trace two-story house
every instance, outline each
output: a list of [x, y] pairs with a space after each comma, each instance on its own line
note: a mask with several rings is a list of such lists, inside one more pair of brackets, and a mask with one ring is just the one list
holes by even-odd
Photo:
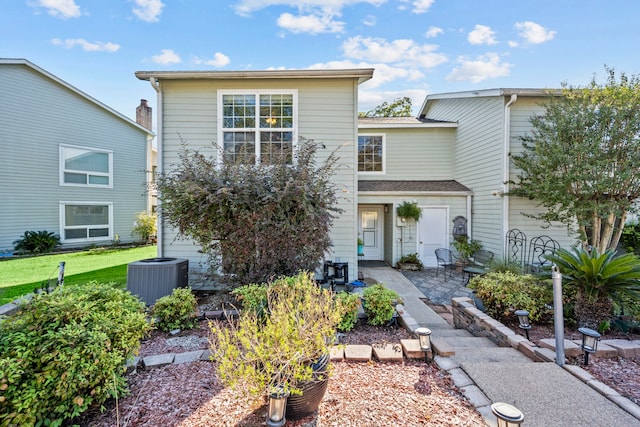
[[[212, 141], [226, 145], [249, 138], [260, 142], [262, 133], [283, 132], [292, 144], [300, 137], [323, 141], [329, 153], [337, 147], [342, 165], [334, 179], [341, 191], [340, 206], [345, 212], [335, 221], [332, 231], [333, 249], [325, 258], [349, 263], [349, 277], [355, 277], [357, 261], [357, 238], [364, 240], [364, 254], [360, 259], [383, 260], [393, 266], [402, 255], [417, 252], [426, 265], [435, 265], [434, 250], [439, 247], [449, 247], [453, 240], [453, 219], [462, 219], [469, 235], [482, 241], [485, 247], [501, 257], [504, 249], [505, 232], [518, 226], [533, 234], [551, 234], [565, 244], [572, 242], [563, 226], [544, 229], [542, 224], [520, 215], [520, 211], [534, 209], [534, 202], [509, 199], [505, 182], [513, 173], [508, 154], [519, 147], [516, 136], [528, 130], [528, 117], [540, 108], [535, 104], [545, 96], [542, 90], [504, 90], [436, 95], [427, 97], [417, 118], [357, 118], [358, 84], [371, 78], [373, 69], [350, 70], [186, 71], [142, 71], [135, 74], [140, 79], [149, 81], [158, 93], [158, 133], [159, 169], [165, 169], [178, 160], [177, 153], [183, 139], [192, 147], [213, 150]], [[274, 129], [257, 126], [243, 127], [244, 120], [225, 120], [224, 110], [259, 104], [276, 107], [284, 101], [293, 115], [284, 129]], [[202, 261], [193, 242], [175, 239], [175, 231], [161, 224], [159, 235], [159, 255], [189, 258], [193, 267]], [[396, 207], [405, 201], [416, 202], [423, 211], [419, 222], [402, 222], [396, 213]], [[260, 123], [257, 116], [251, 122]]]
[[123, 243], [137, 238], [131, 234], [136, 214], [149, 208], [146, 193], [147, 173], [152, 132], [66, 82], [25, 59], [0, 59], [0, 172], [0, 250], [10, 250], [26, 230], [47, 230], [60, 235], [63, 246], [71, 247], [113, 242], [118, 237]]

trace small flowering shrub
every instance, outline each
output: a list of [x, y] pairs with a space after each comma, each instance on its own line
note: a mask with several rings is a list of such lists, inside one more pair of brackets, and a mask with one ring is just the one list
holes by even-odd
[[391, 321], [395, 312], [395, 305], [403, 301], [396, 292], [386, 287], [382, 284], [375, 284], [375, 285], [365, 288], [363, 292], [364, 306], [365, 313], [367, 314], [367, 322], [372, 325], [384, 325]]
[[156, 324], [158, 328], [164, 331], [170, 331], [176, 329], [193, 329], [197, 323], [197, 301], [190, 288], [176, 288], [172, 293], [157, 300], [153, 307], [151, 312], [152, 316], [156, 318]]
[[57, 426], [80, 415], [92, 405], [100, 405], [109, 398], [121, 395], [126, 392], [125, 362], [135, 354], [143, 337], [150, 329], [145, 315], [144, 306], [137, 298], [113, 285], [91, 282], [84, 285], [60, 288], [50, 293], [36, 295], [15, 314], [0, 322], [0, 426]]

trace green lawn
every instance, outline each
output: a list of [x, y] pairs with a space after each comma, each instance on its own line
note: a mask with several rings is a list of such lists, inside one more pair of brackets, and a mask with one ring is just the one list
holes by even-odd
[[58, 275], [58, 267], [60, 262], [65, 261], [65, 273], [64, 282], [65, 286], [92, 281], [105, 282], [114, 282], [124, 286], [126, 282], [127, 264], [141, 259], [155, 257], [157, 253], [157, 246], [146, 246], [126, 249], [102, 248], [78, 252], [5, 260], [0, 261], [0, 305], [9, 302], [20, 296], [30, 293], [47, 281], [56, 282]]

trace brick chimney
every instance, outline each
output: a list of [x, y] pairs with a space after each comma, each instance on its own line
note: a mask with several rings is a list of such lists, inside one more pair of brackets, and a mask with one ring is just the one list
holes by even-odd
[[136, 122], [151, 131], [152, 131], [152, 108], [147, 105], [147, 99], [141, 99], [140, 104], [136, 109]]

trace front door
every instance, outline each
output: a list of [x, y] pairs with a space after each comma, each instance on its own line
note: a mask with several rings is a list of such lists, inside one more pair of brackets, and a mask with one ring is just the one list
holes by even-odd
[[358, 256], [362, 260], [383, 260], [383, 206], [359, 206], [358, 211], [359, 224], [358, 225], [358, 235], [364, 244], [363, 250], [364, 256]]
[[418, 224], [419, 258], [426, 267], [437, 267], [437, 260], [435, 254], [435, 250], [439, 248], [449, 248], [448, 207], [429, 207], [427, 208], [422, 208], [422, 215]]

